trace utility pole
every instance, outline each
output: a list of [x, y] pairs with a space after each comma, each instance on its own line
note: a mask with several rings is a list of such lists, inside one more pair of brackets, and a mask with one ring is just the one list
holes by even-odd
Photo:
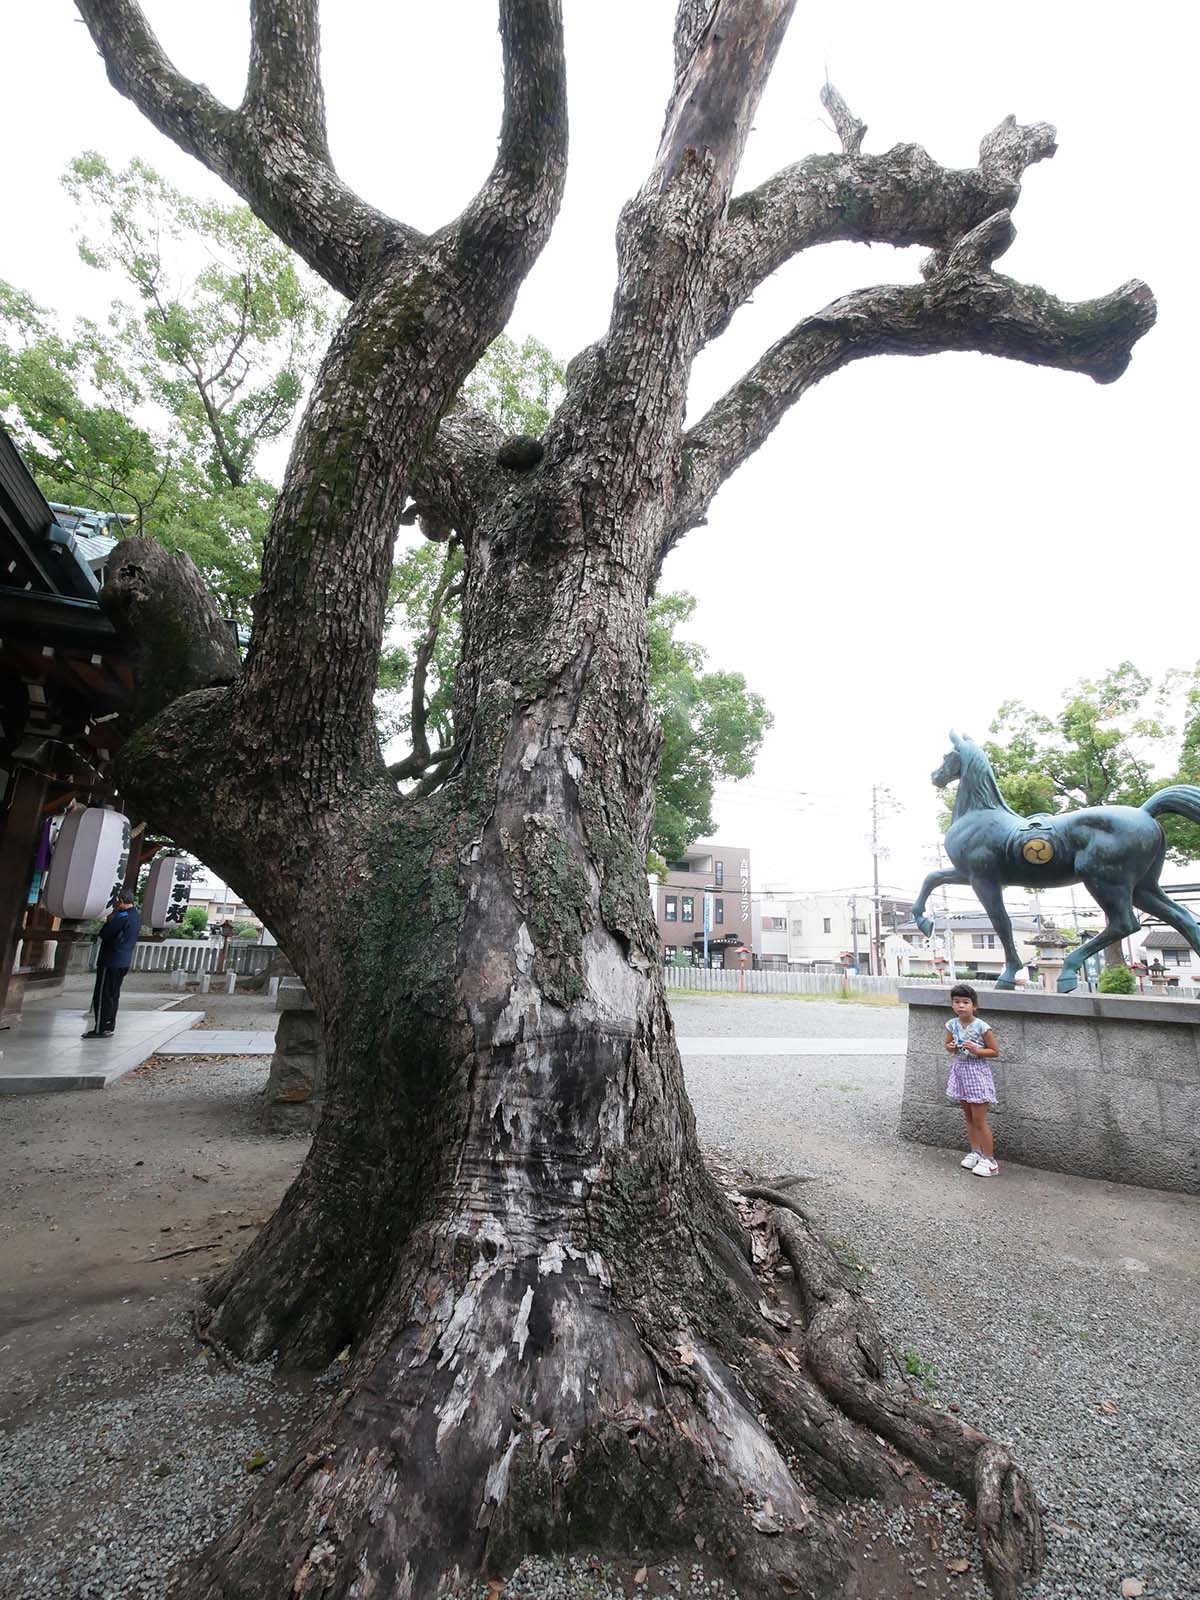
[[871, 849], [873, 865], [873, 917], [871, 943], [872, 957], [872, 972], [878, 976], [883, 970], [882, 946], [883, 940], [881, 895], [880, 890], [880, 859], [889, 853], [880, 843], [880, 825], [882, 820], [900, 808], [894, 797], [885, 785], [877, 783], [872, 786], [871, 811]]
[[[950, 919], [950, 911], [947, 888], [943, 885], [941, 891], [943, 918], [943, 923], [949, 979], [952, 985], [957, 981], [954, 947], [954, 939]], [[937, 863], [940, 871], [944, 866], [945, 858], [941, 842], [939, 839], [936, 845]]]
[[860, 971], [857, 921], [857, 897], [852, 896], [850, 900], [853, 961], [856, 971]]

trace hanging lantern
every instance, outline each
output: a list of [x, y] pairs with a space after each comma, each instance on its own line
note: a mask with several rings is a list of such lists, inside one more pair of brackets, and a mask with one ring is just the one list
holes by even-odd
[[71, 919], [92, 919], [105, 913], [115, 902], [115, 897], [123, 882], [130, 849], [130, 822], [125, 815], [105, 806], [74, 809], [65, 817], [58, 833], [44, 894], [44, 902], [51, 915]]
[[143, 895], [142, 910], [142, 922], [149, 927], [174, 929], [182, 926], [189, 903], [191, 883], [196, 869], [192, 862], [181, 856], [158, 858], [150, 868]]

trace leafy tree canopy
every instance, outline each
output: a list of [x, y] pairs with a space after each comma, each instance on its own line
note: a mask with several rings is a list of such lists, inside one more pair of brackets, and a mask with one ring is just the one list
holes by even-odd
[[69, 328], [26, 293], [0, 282], [0, 414], [49, 499], [124, 515], [127, 532], [149, 532], [170, 548], [187, 550], [226, 612], [246, 619], [276, 490], [259, 469], [259, 452], [288, 429], [333, 320], [333, 297], [246, 208], [196, 200], [177, 191], [138, 158], [117, 172], [98, 154], [86, 153], [71, 163], [63, 183], [80, 207], [82, 260], [124, 282], [103, 325], [82, 317]]
[[[1190, 672], [1172, 672], [1158, 685], [1127, 660], [1094, 679], [1082, 679], [1065, 693], [1060, 711], [1050, 716], [1016, 701], [1003, 702], [989, 730], [993, 738], [983, 743], [1005, 800], [1023, 815], [1061, 812], [1084, 806], [1112, 804], [1140, 805], [1153, 791], [1175, 782], [1200, 783], [1200, 663]], [[1180, 818], [1163, 817], [1173, 859], [1181, 862], [1200, 858], [1200, 828]], [[1182, 736], [1163, 719], [1165, 706], [1182, 699], [1184, 715]], [[1152, 768], [1171, 762], [1177, 749], [1177, 769], [1168, 777], [1152, 776]]]

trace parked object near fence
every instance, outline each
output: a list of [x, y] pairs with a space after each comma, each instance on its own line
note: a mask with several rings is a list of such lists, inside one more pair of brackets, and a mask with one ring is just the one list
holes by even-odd
[[276, 1007], [280, 1014], [268, 1081], [264, 1094], [266, 1123], [274, 1128], [315, 1126], [322, 1106], [325, 1075], [325, 1055], [319, 1022], [311, 999], [298, 978], [283, 978], [276, 995]]
[[[1115, 1182], [1200, 1194], [1200, 1138], [1195, 1129], [1200, 1101], [1200, 1002], [1142, 997], [993, 991], [981, 1002], [980, 1013], [997, 1034], [1001, 1057], [991, 1063], [999, 1098], [993, 1121], [999, 1160]], [[908, 1041], [899, 1133], [916, 1142], [960, 1150], [963, 1140], [961, 1108], [945, 1094], [949, 1060], [944, 1045], [945, 1022], [950, 1013], [949, 988], [900, 987], [900, 1000], [908, 1004]]]

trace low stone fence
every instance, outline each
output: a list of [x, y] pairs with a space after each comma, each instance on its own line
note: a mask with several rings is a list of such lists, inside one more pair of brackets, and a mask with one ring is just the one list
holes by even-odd
[[[981, 998], [980, 1015], [994, 1029], [1002, 1054], [992, 1064], [999, 1100], [992, 1121], [999, 1159], [1098, 1179], [1200, 1194], [1200, 1003], [1190, 1000], [994, 991]], [[945, 1021], [950, 1017], [949, 988], [901, 987], [898, 998], [909, 1006], [908, 1039], [900, 1134], [919, 1143], [965, 1149], [962, 1109], [944, 1094], [951, 1059], [944, 1048]]]

